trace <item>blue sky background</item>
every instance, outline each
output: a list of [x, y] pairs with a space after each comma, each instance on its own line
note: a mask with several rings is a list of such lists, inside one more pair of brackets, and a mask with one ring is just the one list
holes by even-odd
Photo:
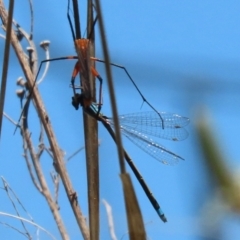
[[[159, 202], [168, 219], [168, 223], [163, 224], [149, 203], [142, 190], [130, 171], [145, 222], [148, 239], [197, 240], [222, 239], [237, 239], [239, 235], [239, 216], [227, 210], [216, 210], [217, 191], [208, 173], [206, 163], [200, 147], [195, 128], [196, 119], [204, 116], [200, 109], [206, 109], [213, 132], [232, 175], [237, 174], [240, 156], [238, 138], [240, 131], [239, 124], [240, 94], [239, 70], [240, 58], [240, 30], [239, 1], [176, 1], [104, 1], [102, 3], [106, 33], [111, 61], [126, 67], [147, 99], [160, 111], [175, 113], [190, 118], [191, 122], [187, 129], [189, 133], [188, 139], [182, 142], [174, 142], [158, 139], [159, 143], [186, 159], [175, 166], [166, 166], [153, 159], [127, 140], [124, 139], [124, 146], [134, 160], [147, 183]], [[39, 87], [61, 148], [66, 152], [66, 158], [84, 144], [83, 136], [82, 111], [75, 111], [71, 104], [72, 91], [69, 86], [74, 61], [53, 62], [44, 81]], [[13, 136], [14, 126], [4, 118], [0, 157], [0, 174], [7, 180], [36, 222], [44, 227], [59, 239], [58, 231], [45, 201], [32, 184], [22, 155], [23, 151], [19, 132]], [[51, 57], [76, 55], [67, 18], [67, 0], [61, 1], [34, 1], [34, 37], [36, 45], [45, 40], [51, 40], [50, 53]], [[127, 229], [117, 157], [115, 145], [101, 125], [99, 129], [100, 148], [100, 198], [107, 200], [112, 207], [117, 239], [128, 239]], [[120, 114], [150, 110], [145, 103], [141, 109], [142, 101], [135, 89], [122, 71], [118, 69], [113, 69], [114, 81]], [[78, 201], [87, 217], [87, 197], [84, 150], [67, 164], [68, 171], [79, 197]], [[16, 89], [15, 81], [22, 73], [12, 50], [8, 79], [5, 112], [17, 121], [20, 113], [19, 102], [14, 93]], [[82, 239], [80, 234], [62, 186], [60, 186], [60, 210], [71, 239]], [[19, 24], [28, 32], [30, 27], [28, 1], [18, 1], [15, 6], [14, 15]], [[37, 146], [39, 120], [32, 110], [29, 116], [30, 130]], [[103, 204], [101, 204], [101, 239], [110, 239], [108, 231], [106, 214]], [[0, 191], [0, 211], [14, 213], [4, 191]], [[22, 238], [19, 234], [0, 225], [1, 236], [5, 239]], [[46, 176], [50, 180], [49, 173], [52, 169], [52, 161], [45, 153], [41, 160]], [[106, 116], [111, 114], [106, 81], [104, 81], [104, 105], [102, 110]], [[80, 1], [82, 25], [82, 32], [86, 27], [85, 5], [84, 1]], [[96, 56], [102, 58], [101, 47], [98, 34], [96, 34], [97, 44]], [[103, 65], [97, 64], [98, 71], [105, 78]], [[44, 59], [44, 52], [38, 47], [39, 61]], [[16, 224], [12, 220], [1, 217], [1, 221]], [[1, 38], [1, 56], [4, 49], [4, 42]], [[46, 235], [40, 232], [40, 239], [47, 239]]]

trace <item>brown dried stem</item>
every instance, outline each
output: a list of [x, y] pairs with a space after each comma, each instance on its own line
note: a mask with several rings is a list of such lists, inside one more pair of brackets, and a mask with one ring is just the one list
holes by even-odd
[[[65, 166], [63, 158], [54, 133], [47, 113], [45, 109], [44, 105], [38, 91], [37, 87], [33, 88], [34, 84], [34, 78], [23, 50], [20, 44], [14, 31], [11, 31], [11, 43], [14, 50], [16, 54], [26, 79], [28, 83], [29, 88], [33, 90], [33, 100], [35, 104], [37, 112], [41, 122], [42, 123], [52, 150], [55, 164], [57, 165], [58, 171], [61, 177], [64, 187], [71, 205], [78, 224], [84, 238], [85, 239], [89, 239], [89, 233], [84, 216], [83, 216], [79, 206], [76, 201], [77, 200], [72, 197], [75, 192], [72, 185]], [[0, 16], [4, 25], [6, 25], [8, 15], [2, 0], [0, 0]], [[22, 133], [26, 135], [25, 136], [26, 141], [29, 141], [29, 133]], [[43, 189], [44, 192], [47, 189]], [[43, 181], [43, 179], [40, 180]]]

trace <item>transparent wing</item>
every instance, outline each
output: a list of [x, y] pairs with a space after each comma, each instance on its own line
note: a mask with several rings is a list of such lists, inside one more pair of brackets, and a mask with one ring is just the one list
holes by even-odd
[[[120, 115], [119, 118], [122, 122], [127, 123], [134, 123], [140, 125], [144, 125], [158, 127], [162, 127], [161, 119], [157, 113], [153, 111], [149, 111], [147, 112], [143, 112], [135, 113]], [[168, 113], [164, 112], [159, 112], [164, 122], [164, 127], [167, 128], [181, 128], [187, 126], [189, 123], [189, 118], [183, 117], [177, 114]]]
[[[183, 117], [177, 114], [166, 113], [164, 112], [159, 112], [164, 122], [164, 130], [162, 127], [162, 122], [159, 116], [156, 112], [150, 111], [152, 112], [144, 112], [128, 114], [119, 116], [120, 125], [125, 129], [129, 131], [134, 130], [145, 134], [154, 136], [165, 139], [176, 141], [185, 140], [188, 136], [188, 132], [183, 128], [189, 124], [189, 118]], [[113, 123], [110, 121], [111, 125]]]
[[164, 164], [171, 165], [177, 164], [179, 160], [184, 160], [183, 158], [172, 152], [163, 147], [149, 138], [143, 134], [135, 130], [130, 130], [123, 127], [121, 127], [122, 134], [124, 135], [131, 141], [151, 156]]

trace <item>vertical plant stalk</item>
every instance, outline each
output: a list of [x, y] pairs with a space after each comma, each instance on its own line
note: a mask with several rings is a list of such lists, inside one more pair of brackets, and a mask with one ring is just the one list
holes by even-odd
[[214, 133], [208, 119], [204, 112], [202, 112], [196, 125], [200, 142], [204, 155], [205, 155], [206, 165], [208, 168], [210, 176], [216, 181], [218, 189], [221, 192], [223, 199], [230, 207], [235, 213], [240, 213], [240, 197], [239, 186], [238, 182], [234, 178], [227, 164], [228, 160], [224, 158], [221, 147], [219, 146]]
[[[84, 135], [85, 139], [87, 180], [88, 186], [88, 200], [89, 216], [90, 236], [91, 240], [99, 240], [99, 177], [98, 154], [98, 134], [97, 121], [86, 114], [85, 115], [83, 110]], [[75, 45], [79, 59], [79, 63], [83, 63], [83, 67], [84, 71], [79, 71], [81, 82], [81, 84], [87, 84], [88, 90], [87, 94], [92, 101], [96, 102], [95, 79], [90, 70], [92, 65], [93, 67], [95, 62], [90, 60], [90, 56], [95, 56], [95, 51], [93, 17], [93, 7], [92, 0], [88, 0], [87, 11], [87, 34], [89, 42], [85, 53], [87, 55], [83, 56], [80, 48], [76, 43], [81, 40], [80, 20], [79, 13], [78, 4], [78, 0], [72, 0], [74, 16], [76, 40], [75, 38]], [[86, 95], [86, 93], [83, 88], [82, 91], [83, 95]]]
[[[74, 213], [75, 217], [84, 239], [89, 239], [89, 233], [87, 225], [84, 217], [77, 202], [77, 199], [73, 199], [74, 194], [76, 193], [74, 190], [67, 172], [63, 158], [55, 136], [47, 113], [39, 93], [37, 87], [33, 88], [34, 82], [34, 77], [29, 67], [28, 62], [24, 55], [24, 51], [19, 43], [16, 34], [12, 29], [11, 34], [11, 43], [16, 54], [27, 81], [30, 89], [33, 89], [33, 99], [35, 103], [37, 112], [45, 131], [49, 141], [54, 158], [56, 164], [64, 186], [66, 192], [70, 203]], [[4, 25], [6, 25], [8, 15], [3, 4], [3, 0], [0, 0], [0, 16]]]
[[[89, 222], [90, 236], [91, 240], [99, 240], [99, 171], [98, 148], [98, 125], [97, 120], [84, 113], [83, 110], [84, 131], [86, 150], [86, 165], [88, 188], [88, 198], [89, 218]], [[95, 56], [95, 41], [93, 21], [93, 7], [92, 0], [88, 0], [87, 13], [87, 29], [88, 37], [91, 31], [89, 53], [90, 56]], [[96, 94], [95, 79], [93, 75], [89, 73], [89, 79], [91, 88], [91, 95], [94, 96], [94, 101], [96, 101]], [[94, 61], [90, 61], [90, 63], [94, 68]]]
[[107, 46], [107, 42], [105, 36], [104, 26], [103, 21], [101, 9], [100, 2], [99, 0], [95, 0], [96, 4], [97, 13], [99, 18], [99, 25], [103, 51], [106, 64], [105, 66], [110, 97], [115, 128], [116, 141], [118, 153], [121, 174], [120, 175], [122, 182], [123, 189], [125, 202], [125, 206], [127, 215], [128, 224], [130, 239], [144, 240], [146, 239], [146, 235], [145, 231], [142, 217], [138, 202], [135, 193], [130, 177], [128, 173], [126, 173], [124, 158], [124, 151], [122, 145], [117, 109], [115, 94], [114, 89], [110, 65], [110, 58], [108, 52]]
[[4, 54], [3, 66], [2, 77], [1, 85], [0, 100], [0, 137], [1, 139], [2, 121], [4, 107], [5, 97], [6, 87], [7, 77], [9, 58], [10, 44], [12, 25], [13, 14], [14, 4], [14, 0], [10, 0], [9, 9], [8, 22], [7, 20], [6, 37]]

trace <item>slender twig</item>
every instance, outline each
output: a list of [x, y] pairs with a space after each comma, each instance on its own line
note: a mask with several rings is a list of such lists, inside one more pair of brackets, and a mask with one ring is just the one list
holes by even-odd
[[31, 17], [30, 32], [30, 39], [34, 38], [33, 37], [33, 15], [34, 17], [33, 12], [33, 5], [32, 0], [29, 0], [30, 9]]
[[13, 226], [6, 223], [0, 222], [0, 224], [1, 224], [12, 229], [13, 230], [14, 230], [25, 237], [30, 240], [32, 239], [32, 237], [27, 235], [25, 232], [21, 231], [18, 229], [14, 227]]
[[14, 0], [10, 0], [9, 8], [9, 12], [7, 22], [7, 24], [6, 23], [4, 24], [8, 26], [6, 27], [7, 31], [5, 45], [4, 56], [3, 65], [2, 80], [1, 84], [0, 101], [0, 139], [1, 137], [2, 123], [2, 119], [4, 107], [5, 98], [6, 86], [7, 79], [8, 65], [9, 59], [10, 43], [12, 28], [13, 11], [14, 5]]
[[102, 201], [105, 206], [107, 214], [108, 219], [108, 223], [110, 235], [112, 240], [117, 240], [117, 238], [115, 234], [114, 225], [112, 212], [112, 208], [111, 207], [106, 200], [103, 199]]
[[[58, 206], [56, 204], [53, 200], [49, 189], [43, 173], [42, 170], [39, 159], [38, 159], [37, 155], [34, 150], [30, 135], [27, 129], [24, 127], [27, 125], [23, 123], [23, 127], [21, 129], [22, 135], [25, 142], [26, 140], [27, 147], [31, 156], [36, 174], [42, 190], [41, 192], [44, 196], [46, 200], [47, 201], [56, 222], [59, 230], [63, 239], [69, 239], [68, 235], [66, 231], [65, 227], [59, 212], [58, 210]], [[24, 121], [26, 118], [25, 116]]]
[[[53, 154], [55, 163], [56, 163], [66, 192], [78, 224], [84, 237], [84, 239], [89, 239], [89, 235], [88, 228], [86, 224], [86, 221], [80, 209], [79, 204], [77, 204], [73, 200], [73, 195], [75, 192], [72, 185], [66, 169], [64, 161], [54, 133], [47, 113], [44, 106], [38, 91], [37, 87], [33, 88], [34, 82], [34, 77], [28, 65], [27, 59], [24, 57], [24, 53], [15, 33], [12, 30], [11, 35], [11, 42], [23, 71], [26, 79], [28, 82], [29, 87], [33, 92], [32, 96], [35, 103], [37, 111], [43, 125], [51, 147]], [[2, 0], [0, 0], [0, 15], [4, 24], [6, 24], [8, 15], [4, 7]], [[29, 138], [29, 134], [26, 134], [26, 138]]]
[[28, 154], [28, 150], [26, 142], [24, 140], [23, 146], [24, 152], [23, 156], [25, 159], [29, 173], [32, 181], [34, 185], [40, 193], [42, 193], [42, 189], [38, 183], [38, 182], [35, 177], [33, 171], [32, 166], [29, 159]]
[[24, 38], [25, 38], [29, 45], [32, 50], [32, 71], [34, 76], [36, 75], [37, 69], [37, 62], [38, 58], [35, 44], [32, 38], [32, 34], [31, 33], [29, 34], [19, 25], [15, 19], [13, 19], [13, 23], [17, 29], [17, 31], [19, 31]]
[[0, 212], [0, 215], [10, 217], [12, 218], [21, 220], [26, 222], [38, 228], [44, 232], [48, 235], [53, 239], [56, 240], [56, 238], [49, 232], [45, 229], [39, 225], [35, 223], [24, 218], [20, 217], [10, 214], [2, 212]]
[[[49, 60], [50, 58], [50, 54], [49, 49], [50, 41], [44, 40], [46, 41], [42, 41], [40, 44], [40, 45], [43, 49], [45, 52], [45, 60]], [[47, 61], [45, 65], [45, 68], [41, 77], [37, 82], [37, 84], [40, 84], [44, 79], [46, 75], [50, 65], [50, 61]]]
[[51, 171], [51, 177], [54, 184], [54, 199], [56, 204], [58, 204], [59, 187], [60, 179], [59, 174], [53, 171], [52, 173]]
[[9, 116], [4, 112], [3, 111], [3, 115], [12, 123], [16, 126], [18, 126], [18, 123], [16, 122]]
[[82, 147], [81, 147], [68, 157], [66, 161], [68, 162], [69, 161], [74, 157], [81, 151], [86, 147], [84, 146]]
[[[13, 192], [4, 178], [2, 176], [2, 180], [3, 182], [4, 188], [10, 201], [11, 202], [14, 209], [17, 215], [20, 217], [20, 214], [14, 202], [14, 201], [11, 196], [9, 192], [9, 189], [12, 193]], [[31, 236], [26, 227], [23, 221], [21, 220], [20, 219], [21, 225], [22, 223], [23, 229], [24, 229], [27, 236], [29, 237]], [[19, 199], [17, 197], [18, 202], [20, 203]], [[22, 203], [21, 206], [23, 206]], [[24, 208], [23, 208], [24, 210], [26, 209]], [[16, 198], [16, 195], [15, 196]]]
[[32, 221], [33, 221], [33, 219], [31, 215], [29, 214], [24, 206], [21, 202], [19, 198], [18, 198], [16, 194], [13, 190], [9, 185], [5, 179], [4, 180], [3, 176], [1, 176], [2, 181], [7, 184], [8, 189], [12, 192], [13, 196], [14, 196], [19, 204], [22, 208]]

